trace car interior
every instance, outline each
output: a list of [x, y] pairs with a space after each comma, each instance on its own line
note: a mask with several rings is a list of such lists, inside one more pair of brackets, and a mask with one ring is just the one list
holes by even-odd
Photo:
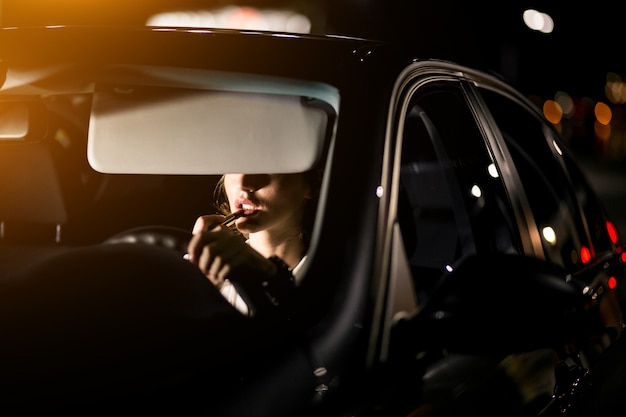
[[1, 245], [37, 237], [43, 243], [51, 242], [72, 244], [96, 243], [130, 228], [152, 224], [190, 229], [197, 216], [214, 210], [212, 199], [214, 186], [221, 175], [228, 172], [259, 173], [284, 173], [306, 171], [321, 161], [321, 155], [326, 149], [338, 103], [338, 94], [329, 86], [219, 74], [192, 74], [142, 68], [141, 77], [126, 69], [125, 76], [116, 76], [117, 83], [110, 83], [111, 75], [103, 76], [105, 83], [96, 83], [93, 93], [50, 94], [38, 100], [19, 95], [2, 97], [7, 109], [24, 103], [23, 112], [3, 113], [4, 120], [13, 119], [0, 135], [2, 175], [0, 190], [6, 196], [0, 204]]
[[[191, 263], [181, 262], [196, 217], [217, 212], [213, 191], [223, 173], [294, 173], [322, 166], [332, 138], [339, 99], [337, 91], [328, 85], [220, 74], [182, 74], [161, 69], [125, 69], [122, 76], [117, 69], [93, 84], [93, 91], [48, 92], [35, 99], [23, 94], [3, 94], [0, 116], [4, 121], [0, 137], [0, 243], [1, 325], [12, 342], [5, 353], [14, 359], [0, 380], [15, 407], [46, 409], [67, 405], [69, 392], [78, 392], [86, 404], [99, 394], [82, 391], [99, 387], [105, 394], [115, 380], [115, 393], [134, 392], [132, 400], [141, 403], [141, 392], [147, 391], [151, 401], [161, 382], [171, 389], [171, 384], [203, 369], [202, 364], [192, 362], [212, 351], [224, 359], [205, 367], [217, 372], [222, 363], [241, 361], [240, 372], [226, 372], [240, 376], [255, 369], [249, 364], [269, 345], [280, 341], [264, 332], [261, 345], [254, 348], [250, 360], [240, 361], [236, 355], [250, 352], [250, 345], [241, 341], [242, 333], [253, 339], [259, 330], [241, 331], [248, 325]], [[212, 325], [222, 341], [207, 348], [208, 340], [195, 340]], [[223, 393], [229, 383], [216, 388], [217, 380], [190, 384]], [[213, 305], [210, 316], [188, 320], [185, 314], [205, 310], [206, 304]], [[173, 278], [188, 283], [174, 292], [166, 289]], [[36, 393], [50, 403], [31, 404], [27, 396]], [[241, 329], [235, 335], [223, 323]], [[123, 381], [115, 377], [115, 372], [125, 372]], [[187, 354], [181, 354], [180, 347], [189, 345]], [[146, 335], [133, 333], [142, 328]]]

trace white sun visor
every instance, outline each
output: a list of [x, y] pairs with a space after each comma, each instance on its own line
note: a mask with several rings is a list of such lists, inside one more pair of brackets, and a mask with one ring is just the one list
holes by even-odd
[[101, 82], [96, 84], [93, 98], [88, 140], [88, 159], [93, 168], [103, 173], [148, 174], [200, 174], [213, 175], [231, 172], [250, 173], [289, 173], [306, 171], [317, 163], [333, 129], [338, 101], [337, 91], [328, 85], [236, 75], [228, 75], [194, 71], [182, 74], [180, 69], [161, 69], [147, 73], [143, 71], [140, 76], [122, 77], [122, 82]]

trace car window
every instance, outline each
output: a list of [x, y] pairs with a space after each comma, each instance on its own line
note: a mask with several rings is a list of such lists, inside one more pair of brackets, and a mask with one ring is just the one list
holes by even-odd
[[570, 270], [580, 268], [599, 252], [611, 250], [611, 242], [606, 231], [606, 223], [601, 211], [578, 169], [574, 166], [565, 146], [559, 146], [556, 137], [542, 120], [511, 100], [492, 91], [483, 90], [482, 93], [502, 133], [523, 185], [539, 233], [542, 238], [542, 244], [547, 260], [563, 266]]
[[411, 100], [404, 125], [400, 177], [400, 196], [398, 216], [413, 274], [420, 297], [426, 296], [443, 272], [452, 270], [458, 260], [470, 254], [490, 252], [518, 252], [518, 240], [504, 187], [473, 115], [458, 83], [437, 82], [421, 87]]

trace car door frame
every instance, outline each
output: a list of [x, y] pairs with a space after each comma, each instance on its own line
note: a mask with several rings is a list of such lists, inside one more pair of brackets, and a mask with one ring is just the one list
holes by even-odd
[[402, 150], [403, 124], [407, 114], [409, 101], [423, 86], [436, 81], [460, 82], [469, 108], [472, 112], [485, 141], [485, 145], [496, 162], [508, 194], [521, 241], [521, 253], [541, 259], [545, 259], [539, 234], [519, 177], [514, 166], [508, 162], [511, 158], [495, 123], [479, 93], [474, 88], [479, 85], [496, 91], [523, 105], [526, 99], [509, 85], [494, 76], [448, 61], [429, 60], [412, 62], [397, 77], [389, 106], [383, 162], [383, 169], [380, 182], [384, 197], [380, 199], [379, 208], [377, 253], [381, 255], [377, 258], [376, 275], [382, 278], [377, 282], [374, 325], [370, 336], [370, 347], [367, 364], [386, 363], [389, 359], [390, 332], [397, 320], [412, 315], [418, 308], [409, 267], [400, 232], [397, 215], [399, 188], [399, 163]]

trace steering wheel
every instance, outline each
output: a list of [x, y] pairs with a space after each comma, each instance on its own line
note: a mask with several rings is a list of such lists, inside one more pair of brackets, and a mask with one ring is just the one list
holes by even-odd
[[179, 253], [182, 256], [187, 253], [187, 247], [192, 235], [191, 231], [186, 229], [170, 226], [148, 225], [150, 226], [142, 226], [126, 230], [119, 233], [106, 239], [103, 243], [108, 244], [128, 243], [147, 244], [167, 248]]

